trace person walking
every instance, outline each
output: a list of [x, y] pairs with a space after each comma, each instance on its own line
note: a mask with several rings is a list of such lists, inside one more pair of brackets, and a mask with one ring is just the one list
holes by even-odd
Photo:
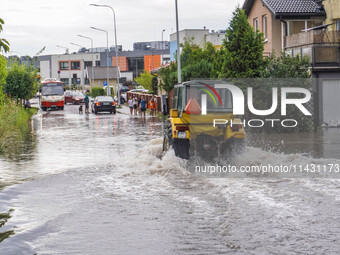
[[88, 95], [89, 93], [88, 90], [84, 98], [85, 106], [85, 113], [88, 113], [89, 115], [89, 96]]
[[155, 113], [156, 104], [154, 100], [154, 97], [152, 97], [149, 103], [148, 107], [150, 110], [150, 114], [152, 117]]
[[145, 118], [146, 114], [145, 116], [146, 111], [147, 101], [146, 101], [144, 96], [142, 96], [140, 104], [141, 116], [144, 115]]
[[141, 95], [139, 95], [138, 94], [137, 99], [138, 105], [137, 103], [139, 114], [142, 115], [141, 108]]
[[135, 96], [133, 99], [133, 103], [134, 115], [137, 115], [138, 101]]
[[133, 115], [134, 102], [131, 96], [130, 99], [129, 98], [128, 103], [130, 111], [130, 115]]

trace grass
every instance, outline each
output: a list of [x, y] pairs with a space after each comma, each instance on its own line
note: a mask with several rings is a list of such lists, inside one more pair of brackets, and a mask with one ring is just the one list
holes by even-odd
[[38, 110], [37, 108], [31, 108], [30, 110], [26, 110], [21, 106], [10, 100], [6, 100], [4, 104], [0, 107], [0, 153], [4, 152], [8, 147], [12, 147], [16, 144], [21, 142], [25, 137], [27, 133], [30, 129], [30, 123], [29, 121], [31, 118]]

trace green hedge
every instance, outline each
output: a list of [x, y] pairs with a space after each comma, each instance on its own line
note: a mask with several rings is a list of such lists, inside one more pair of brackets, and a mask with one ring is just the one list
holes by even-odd
[[93, 89], [92, 87], [91, 96], [91, 97], [104, 96], [105, 94], [105, 90], [103, 88], [95, 87]]

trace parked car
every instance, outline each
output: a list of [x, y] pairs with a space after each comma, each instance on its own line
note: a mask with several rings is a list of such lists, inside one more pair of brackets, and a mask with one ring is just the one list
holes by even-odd
[[96, 114], [99, 112], [108, 112], [116, 114], [116, 104], [114, 100], [111, 96], [99, 96], [92, 100], [91, 101], [92, 105], [91, 106], [92, 112]]
[[71, 92], [67, 91], [66, 93], [65, 91], [65, 104], [69, 103], [76, 104], [80, 104], [84, 102], [84, 95], [82, 93], [76, 92]]
[[131, 90], [130, 91], [130, 92], [137, 93], [146, 93], [150, 91], [146, 89], [133, 89]]
[[120, 93], [123, 93], [129, 91], [129, 90], [128, 86], [121, 86], [120, 89]]

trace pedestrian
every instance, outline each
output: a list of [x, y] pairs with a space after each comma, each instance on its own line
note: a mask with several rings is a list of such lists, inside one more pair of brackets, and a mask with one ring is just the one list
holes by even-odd
[[126, 101], [122, 95], [120, 95], [120, 104], [123, 105]]
[[138, 101], [134, 95], [133, 102], [134, 115], [137, 115]]
[[29, 100], [25, 100], [24, 107], [26, 109], [30, 110], [31, 108], [31, 104]]
[[89, 113], [89, 95], [88, 97], [89, 93], [88, 90], [84, 98], [85, 106], [85, 113]]
[[152, 117], [155, 113], [156, 103], [155, 105], [154, 97], [152, 97], [149, 103], [148, 107], [150, 110], [150, 114]]
[[140, 104], [141, 113], [141, 117], [143, 114], [145, 118], [145, 116], [147, 103], [147, 101], [146, 101], [144, 96], [142, 96]]
[[141, 108], [141, 95], [139, 95], [137, 96], [138, 108], [139, 114], [142, 115]]
[[131, 96], [130, 99], [128, 101], [129, 108], [130, 110], [130, 114], [133, 115], [134, 101]]

